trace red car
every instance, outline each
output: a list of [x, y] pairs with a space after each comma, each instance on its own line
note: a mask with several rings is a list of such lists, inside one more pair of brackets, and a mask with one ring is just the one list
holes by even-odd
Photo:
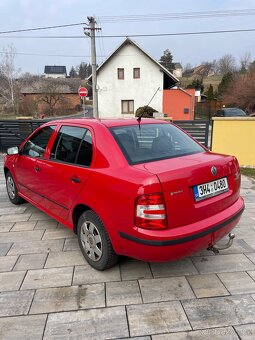
[[240, 182], [239, 166], [235, 157], [211, 153], [192, 138], [173, 124], [153, 119], [143, 119], [140, 123], [136, 119], [120, 120], [71, 119], [48, 122], [34, 132], [17, 148], [10, 148], [5, 159], [4, 169], [8, 194], [12, 203], [18, 204], [26, 200], [77, 233], [81, 251], [90, 265], [100, 271], [113, 266], [117, 261], [118, 255], [124, 255], [147, 261], [167, 261], [179, 258], [210, 247], [233, 229], [238, 222], [244, 209], [243, 199], [239, 196]]

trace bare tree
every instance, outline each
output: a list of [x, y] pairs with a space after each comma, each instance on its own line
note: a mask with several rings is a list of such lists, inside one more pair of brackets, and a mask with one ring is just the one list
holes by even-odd
[[41, 94], [40, 100], [48, 105], [48, 114], [51, 116], [54, 112], [56, 108], [57, 104], [64, 101], [64, 96], [61, 92], [60, 85], [58, 81], [54, 79], [47, 80], [41, 88], [41, 90], [42, 96]]
[[3, 55], [2, 59], [0, 63], [0, 94], [4, 99], [7, 105], [12, 107], [13, 112], [17, 113], [18, 109], [19, 91], [19, 87], [17, 81], [16, 82], [19, 72], [15, 67], [15, 51], [12, 45], [3, 50]]
[[239, 107], [243, 109], [247, 112], [250, 113], [255, 111], [255, 95], [254, 97], [255, 89], [255, 71], [252, 71], [245, 74], [240, 74], [223, 95], [223, 99], [226, 104]]
[[239, 70], [243, 73], [247, 72], [249, 68], [251, 61], [251, 56], [249, 52], [246, 52], [240, 59], [241, 69]]
[[227, 73], [233, 73], [235, 70], [236, 72], [236, 64], [235, 59], [232, 55], [228, 54], [226, 54], [218, 60], [218, 73], [222, 75], [223, 75]]

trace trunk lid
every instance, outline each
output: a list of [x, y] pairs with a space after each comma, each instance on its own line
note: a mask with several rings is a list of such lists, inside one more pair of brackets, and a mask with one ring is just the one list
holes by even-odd
[[[164, 196], [167, 214], [168, 224], [168, 228], [175, 228], [202, 220], [222, 211], [233, 204], [239, 198], [240, 179], [240, 175], [238, 163], [235, 157], [222, 155], [208, 152], [203, 152], [196, 154], [173, 158], [141, 164], [135, 166], [145, 169], [151, 173], [157, 175], [161, 184]], [[196, 201], [193, 188], [198, 185], [214, 181], [226, 177], [228, 182], [228, 191], [215, 196]], [[212, 174], [212, 167], [217, 168], [217, 174]]]

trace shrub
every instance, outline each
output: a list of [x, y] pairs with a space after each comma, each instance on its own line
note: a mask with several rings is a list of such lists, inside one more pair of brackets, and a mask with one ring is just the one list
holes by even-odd
[[145, 118], [153, 118], [153, 113], [158, 111], [156, 110], [151, 107], [146, 105], [147, 106], [140, 107], [137, 109], [135, 114], [137, 118], [138, 117], [141, 116]]

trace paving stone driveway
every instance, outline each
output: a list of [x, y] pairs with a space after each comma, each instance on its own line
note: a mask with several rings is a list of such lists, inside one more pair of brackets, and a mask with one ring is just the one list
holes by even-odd
[[0, 193], [0, 339], [121, 339], [128, 338], [161, 340], [168, 339], [255, 339], [255, 182], [243, 177], [242, 192], [246, 202], [246, 208], [241, 221], [235, 230], [236, 238], [233, 247], [216, 256], [208, 251], [175, 262], [160, 264], [151, 264], [123, 258], [117, 266], [104, 272], [95, 271], [85, 262], [79, 250], [76, 237], [73, 233], [27, 203], [20, 206], [14, 206], [8, 201], [2, 169], [3, 162], [1, 158]]

